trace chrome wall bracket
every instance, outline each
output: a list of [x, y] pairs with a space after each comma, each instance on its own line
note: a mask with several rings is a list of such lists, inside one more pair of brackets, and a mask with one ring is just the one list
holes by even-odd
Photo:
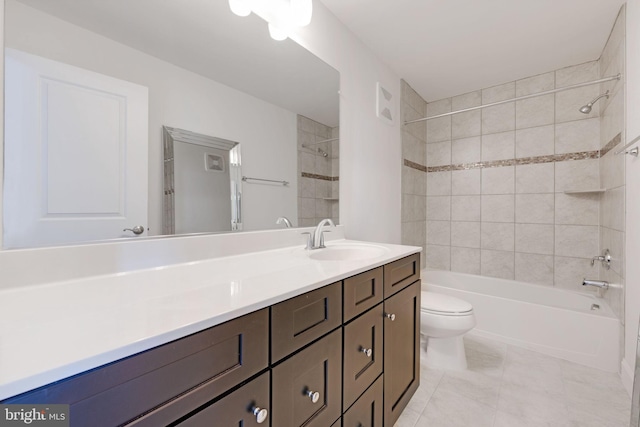
[[631, 148], [633, 149], [623, 151], [619, 153], [614, 153], [617, 154], [625, 154], [630, 155], [636, 157], [638, 157], [639, 153], [639, 148], [637, 147]]

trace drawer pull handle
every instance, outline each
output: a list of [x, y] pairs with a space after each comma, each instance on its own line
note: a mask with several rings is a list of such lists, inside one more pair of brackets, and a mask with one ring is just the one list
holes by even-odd
[[256, 416], [256, 420], [259, 424], [264, 422], [267, 419], [268, 413], [267, 409], [258, 407], [253, 407], [252, 410], [253, 415]]
[[386, 313], [385, 317], [391, 320], [391, 321], [395, 321], [396, 317], [396, 315], [395, 314], [387, 313]]
[[372, 349], [368, 349], [363, 347], [361, 348], [361, 352], [365, 354], [367, 357], [371, 357], [372, 355]]
[[320, 393], [316, 391], [317, 392], [314, 392], [310, 390], [308, 390], [306, 394], [310, 398], [312, 403], [314, 403], [314, 404], [318, 402], [320, 398]]

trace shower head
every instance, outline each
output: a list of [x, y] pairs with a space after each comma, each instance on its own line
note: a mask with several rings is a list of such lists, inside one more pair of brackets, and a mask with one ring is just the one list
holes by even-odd
[[595, 102], [604, 97], [609, 98], [609, 90], [604, 94], [600, 95], [590, 102], [579, 109], [580, 112], [584, 114], [589, 114], [592, 110], [592, 108]]

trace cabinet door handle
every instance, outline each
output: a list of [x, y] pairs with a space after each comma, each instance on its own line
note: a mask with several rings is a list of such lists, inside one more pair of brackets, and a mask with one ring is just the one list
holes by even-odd
[[362, 346], [360, 351], [366, 355], [367, 357], [371, 357], [372, 355], [372, 349], [368, 349], [363, 347]]
[[306, 394], [310, 398], [312, 403], [316, 403], [319, 401], [320, 397], [320, 393], [316, 391], [317, 392], [314, 392], [310, 390], [308, 390]]
[[257, 423], [262, 423], [267, 419], [268, 413], [267, 409], [254, 406], [251, 411], [256, 418]]
[[396, 316], [395, 314], [387, 313], [386, 312], [385, 316], [392, 321], [395, 321]]

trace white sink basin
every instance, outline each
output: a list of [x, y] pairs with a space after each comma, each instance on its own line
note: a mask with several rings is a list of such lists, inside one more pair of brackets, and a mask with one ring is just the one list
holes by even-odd
[[364, 260], [379, 257], [389, 252], [389, 249], [381, 246], [365, 244], [336, 244], [320, 249], [316, 249], [309, 251], [309, 258], [316, 260], [335, 261], [345, 261]]

